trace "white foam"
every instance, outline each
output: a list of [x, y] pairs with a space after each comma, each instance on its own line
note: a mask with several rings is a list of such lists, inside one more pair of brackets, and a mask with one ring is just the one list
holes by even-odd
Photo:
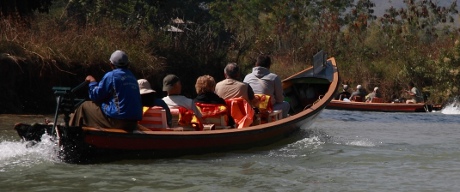
[[346, 145], [355, 146], [370, 147], [374, 147], [375, 145], [374, 143], [368, 140], [355, 140], [357, 141], [353, 141], [346, 143]]
[[0, 142], [0, 172], [3, 172], [9, 169], [19, 166], [23, 167], [27, 167], [31, 166], [40, 162], [49, 161], [57, 161], [57, 152], [55, 143], [50, 136], [45, 134], [41, 139], [42, 141], [30, 147], [26, 147], [29, 142], [22, 142], [6, 141]]
[[454, 98], [451, 102], [451, 103], [445, 105], [441, 111], [441, 113], [446, 114], [460, 114], [460, 102], [458, 97]]
[[299, 153], [299, 151], [312, 150], [320, 148], [325, 142], [321, 141], [319, 137], [315, 136], [310, 138], [305, 138], [294, 143], [288, 145], [282, 148], [277, 151], [272, 151], [269, 156], [275, 156], [292, 157], [305, 156], [309, 154], [303, 154]]
[[453, 104], [450, 105], [445, 107], [441, 110], [441, 113], [446, 114], [460, 114], [460, 106], [456, 105], [458, 106], [456, 106]]

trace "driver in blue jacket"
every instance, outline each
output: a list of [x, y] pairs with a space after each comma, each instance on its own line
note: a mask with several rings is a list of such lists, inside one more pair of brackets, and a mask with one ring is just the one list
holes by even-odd
[[93, 76], [89, 75], [86, 77], [85, 81], [89, 82], [89, 97], [92, 101], [87, 101], [80, 105], [71, 116], [70, 122], [70, 126], [85, 126], [107, 128], [119, 128], [131, 131], [137, 128], [137, 124], [142, 118], [142, 103], [137, 79], [128, 68], [129, 64], [128, 57], [125, 52], [118, 50], [113, 52], [110, 58], [110, 62], [113, 70], [106, 73], [99, 83], [97, 82]]

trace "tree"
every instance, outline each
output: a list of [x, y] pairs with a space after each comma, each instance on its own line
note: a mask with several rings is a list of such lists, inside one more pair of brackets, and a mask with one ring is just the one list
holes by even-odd
[[1, 1], [0, 2], [0, 18], [5, 17], [16, 17], [25, 18], [31, 16], [36, 11], [43, 13], [48, 13], [53, 0], [3, 0]]

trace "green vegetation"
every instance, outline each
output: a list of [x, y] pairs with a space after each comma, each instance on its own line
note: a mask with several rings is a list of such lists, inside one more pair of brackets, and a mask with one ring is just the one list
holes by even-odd
[[381, 16], [374, 16], [374, 3], [369, 0], [307, 0], [303, 1], [281, 0], [274, 1], [258, 0], [186, 0], [107, 1], [97, 0], [36, 0], [34, 4], [19, 3], [26, 0], [12, 0], [17, 3], [0, 4], [0, 89], [5, 90], [0, 93], [0, 113], [48, 113], [55, 109], [51, 86], [74, 86], [83, 81], [86, 75], [93, 74], [98, 80], [109, 69], [108, 58], [114, 50], [121, 49], [127, 52], [132, 64], [131, 68], [138, 78], [147, 78], [157, 90], [161, 90], [161, 80], [167, 73], [175, 73], [185, 81], [184, 93], [193, 98], [195, 78], [207, 73], [219, 80], [223, 78], [222, 70], [227, 62], [238, 62], [246, 74], [250, 72], [255, 56], [261, 53], [270, 53], [275, 63], [272, 70], [283, 78], [309, 65], [312, 55], [322, 49], [337, 60], [342, 81], [354, 87], [361, 83], [368, 91], [378, 85], [386, 100], [400, 96], [408, 81], [412, 81], [428, 95], [429, 102], [440, 104], [459, 94], [460, 74], [460, 49], [458, 24], [454, 19], [458, 17], [457, 4], [441, 7], [431, 1], [419, 0], [404, 0], [406, 7], [398, 9], [390, 8]]

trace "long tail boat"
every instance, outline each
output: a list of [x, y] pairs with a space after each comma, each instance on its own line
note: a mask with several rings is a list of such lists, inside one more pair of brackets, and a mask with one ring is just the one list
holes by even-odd
[[[286, 99], [291, 105], [288, 117], [262, 124], [241, 128], [195, 131], [173, 131], [176, 129], [151, 131], [139, 130], [130, 133], [122, 129], [87, 127], [72, 127], [68, 125], [69, 116], [76, 107], [84, 101], [74, 98], [73, 92], [78, 88], [85, 87], [80, 85], [74, 88], [64, 87], [54, 88], [57, 101], [56, 112], [54, 122], [48, 125], [17, 123], [14, 128], [22, 139], [32, 143], [40, 142], [41, 135], [46, 134], [52, 135], [58, 147], [58, 155], [64, 162], [73, 163], [90, 163], [100, 161], [111, 161], [115, 160], [174, 157], [186, 155], [192, 155], [248, 149], [268, 145], [288, 137], [295, 131], [309, 128], [323, 109], [327, 106], [334, 96], [338, 86], [339, 73], [334, 58], [326, 58], [325, 54], [321, 52], [313, 57], [313, 64], [305, 69], [287, 78], [282, 81]], [[57, 118], [63, 114], [65, 125], [57, 124]]]
[[430, 112], [433, 110], [433, 106], [429, 104], [423, 103], [408, 103], [410, 104], [402, 103], [386, 103], [388, 102], [382, 103], [361, 102], [347, 101], [337, 100], [333, 99], [327, 106], [327, 109], [345, 110], [356, 111], [365, 111], [388, 112]]

